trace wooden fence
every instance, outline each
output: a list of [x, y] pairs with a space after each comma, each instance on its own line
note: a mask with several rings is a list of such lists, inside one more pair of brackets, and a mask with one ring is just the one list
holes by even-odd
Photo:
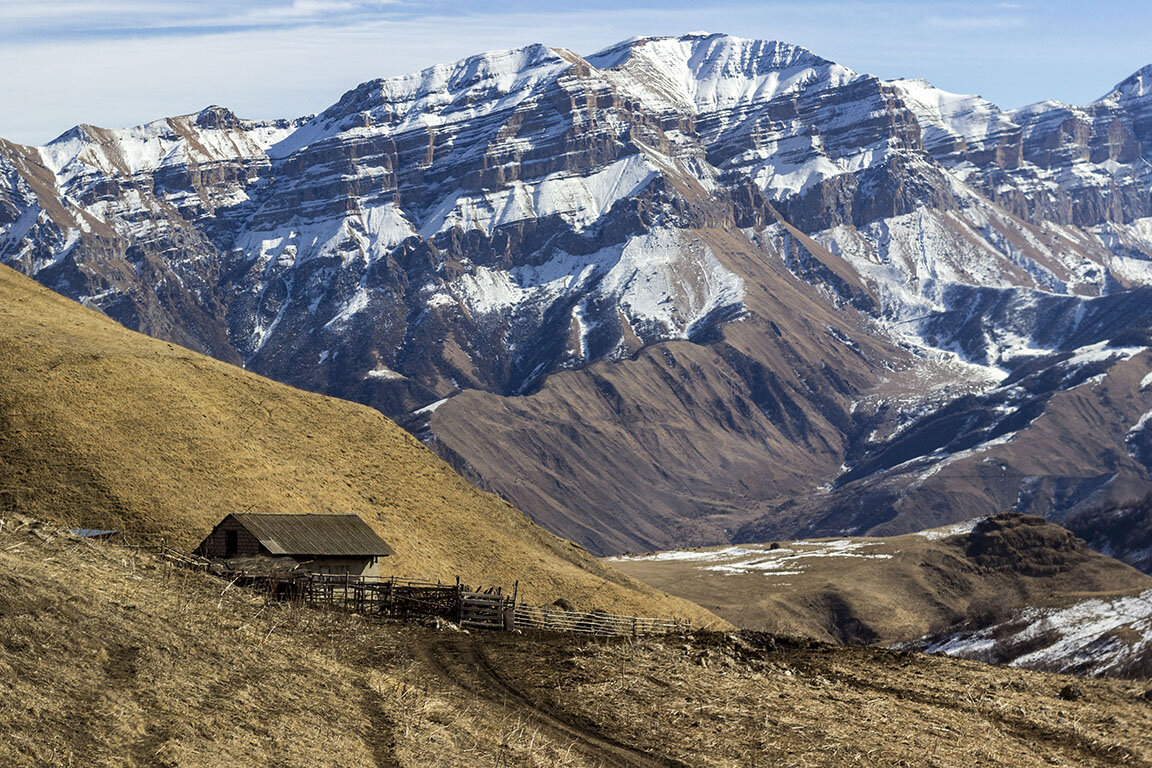
[[515, 606], [514, 627], [524, 629], [539, 629], [600, 635], [630, 636], [634, 637], [680, 633], [690, 629], [690, 624], [685, 620], [618, 615], [597, 611], [587, 613], [519, 604]]
[[510, 597], [499, 586], [484, 590], [466, 586], [458, 578], [455, 584], [408, 578], [386, 577], [377, 578], [339, 574], [298, 572], [275, 574], [230, 570], [215, 562], [161, 546], [157, 548], [161, 557], [179, 566], [210, 572], [240, 585], [265, 591], [276, 598], [365, 614], [401, 619], [440, 618], [456, 622], [463, 627], [490, 630], [544, 630], [604, 636], [626, 636], [637, 637], [690, 632], [691, 626], [687, 620], [617, 615], [599, 611], [582, 612], [530, 605], [517, 600], [518, 584]]

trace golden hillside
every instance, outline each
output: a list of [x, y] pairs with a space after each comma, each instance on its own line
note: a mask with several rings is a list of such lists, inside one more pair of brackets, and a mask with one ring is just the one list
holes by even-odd
[[472, 583], [509, 585], [519, 579], [526, 600], [546, 603], [562, 596], [579, 606], [687, 617], [699, 624], [717, 620], [699, 607], [642, 585], [596, 561], [581, 549], [542, 530], [507, 502], [476, 490], [406, 432], [378, 412], [363, 406], [294, 389], [191, 351], [126, 330], [112, 320], [53, 293], [8, 268], [0, 270], [0, 508], [77, 527], [111, 528], [168, 537], [169, 544], [190, 550], [223, 516], [234, 511], [358, 513], [398, 552], [381, 566], [384, 573], [450, 579], [459, 574]]

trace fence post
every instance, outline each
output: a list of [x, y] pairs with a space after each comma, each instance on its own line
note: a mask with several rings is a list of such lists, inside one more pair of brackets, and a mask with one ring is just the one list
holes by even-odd
[[518, 579], [514, 583], [514, 584], [512, 597], [508, 615], [506, 619], [506, 629], [512, 632], [515, 628], [515, 617], [518, 598]]
[[514, 603], [510, 603], [506, 601], [501, 605], [502, 621], [504, 631], [510, 632], [515, 629], [515, 624], [514, 615], [515, 607]]

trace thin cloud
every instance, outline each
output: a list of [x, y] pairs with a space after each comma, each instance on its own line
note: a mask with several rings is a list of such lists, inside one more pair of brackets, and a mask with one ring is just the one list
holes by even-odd
[[49, 0], [45, 2], [0, 2], [0, 19], [8, 22], [0, 30], [0, 39], [20, 43], [105, 37], [111, 38], [209, 34], [224, 32], [301, 27], [317, 24], [350, 25], [388, 17], [406, 6], [399, 0], [277, 0], [246, 4], [214, 0], [207, 2], [134, 2], [130, 0], [96, 0], [84, 3]]
[[929, 16], [924, 21], [925, 25], [932, 29], [975, 31], [995, 29], [1016, 29], [1026, 26], [1027, 20], [1021, 15], [989, 15], [987, 16]]

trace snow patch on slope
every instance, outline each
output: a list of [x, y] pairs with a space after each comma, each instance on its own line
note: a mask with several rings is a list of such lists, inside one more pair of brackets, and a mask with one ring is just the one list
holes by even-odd
[[674, 561], [699, 563], [697, 569], [720, 572], [729, 575], [736, 574], [761, 573], [770, 576], [797, 575], [807, 570], [809, 560], [827, 558], [891, 559], [892, 554], [869, 551], [882, 543], [848, 539], [832, 540], [800, 540], [773, 547], [769, 545], [746, 545], [707, 550], [676, 550], [637, 555], [627, 555], [605, 558], [609, 562], [638, 561]]
[[659, 170], [643, 154], [636, 154], [619, 160], [591, 174], [581, 175], [564, 172], [553, 173], [531, 184], [517, 179], [506, 188], [480, 196], [462, 194], [459, 190], [453, 192], [430, 214], [421, 228], [421, 235], [427, 238], [456, 226], [464, 230], [477, 229], [489, 234], [498, 227], [528, 219], [559, 215], [577, 231], [581, 231], [597, 221], [618, 201], [634, 195], [654, 177]]
[[540, 314], [554, 302], [578, 292], [619, 305], [630, 324], [647, 340], [688, 339], [701, 323], [720, 310], [735, 312], [741, 310], [744, 288], [742, 279], [722, 265], [710, 248], [686, 233], [671, 229], [658, 229], [588, 255], [559, 254], [543, 264], [502, 270], [479, 266], [429, 297], [429, 301], [444, 305], [458, 298], [473, 315], [505, 314], [520, 316], [530, 312]]
[[619, 259], [605, 276], [600, 290], [616, 299], [634, 325], [646, 324], [664, 338], [688, 338], [696, 325], [718, 309], [742, 307], [744, 288], [742, 279], [722, 265], [710, 248], [686, 234], [671, 229], [658, 229], [628, 241], [620, 253]]
[[1152, 654], [1152, 589], [1138, 595], [1106, 599], [1090, 599], [1059, 609], [1028, 607], [1008, 621], [976, 631], [961, 632], [926, 646], [923, 651], [983, 660], [1007, 657], [1008, 666], [1056, 671], [1077, 671], [1095, 675], [1124, 672], [1127, 668]]
[[412, 415], [417, 415], [432, 414], [450, 399], [450, 397], [441, 399], [413, 411], [412, 410]]
[[365, 286], [358, 286], [356, 290], [351, 297], [347, 299], [338, 313], [324, 325], [325, 329], [341, 330], [346, 327], [354, 316], [368, 307], [371, 298]]
[[404, 375], [385, 366], [380, 365], [375, 368], [366, 372], [366, 378], [382, 380], [397, 380], [406, 378]]
[[970, 149], [975, 148], [1000, 132], [1017, 127], [996, 105], [978, 96], [955, 94], [935, 87], [922, 79], [897, 79], [887, 83], [897, 91], [916, 116], [922, 128], [925, 148], [930, 151], [946, 148], [951, 144], [961, 141]]
[[917, 532], [916, 535], [932, 540], [937, 540], [971, 533], [977, 525], [987, 518], [985, 517], [978, 517], [972, 519], [944, 527], [925, 530]]

